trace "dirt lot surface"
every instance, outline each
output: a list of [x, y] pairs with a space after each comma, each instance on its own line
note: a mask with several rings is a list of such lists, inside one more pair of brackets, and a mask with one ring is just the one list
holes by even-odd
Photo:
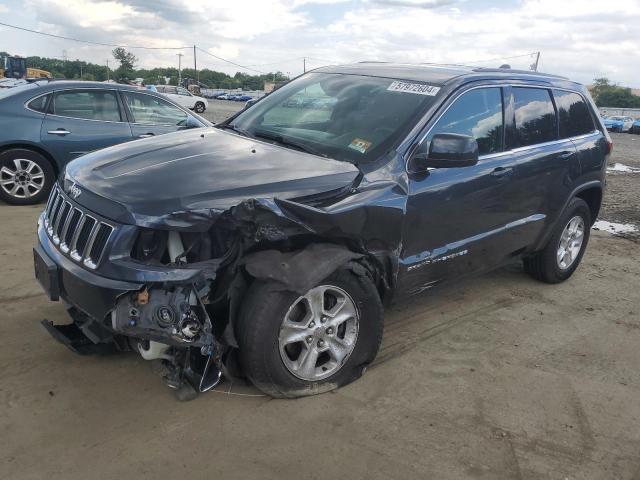
[[233, 101], [208, 99], [209, 108], [201, 115], [213, 123], [217, 123], [225, 120], [243, 108], [246, 102], [237, 102]]
[[[640, 245], [635, 241], [595, 231], [581, 267], [567, 283], [553, 286], [538, 283], [523, 274], [518, 265], [434, 291], [387, 310], [383, 346], [375, 363], [359, 381], [334, 393], [292, 401], [268, 399], [249, 387], [225, 384], [189, 403], [179, 403], [146, 362], [132, 353], [106, 357], [78, 357], [53, 340], [38, 323], [43, 317], [60, 324], [68, 321], [62, 304], [48, 302], [33, 278], [31, 252], [39, 207], [11, 207], [0, 204], [1, 235], [0, 320], [3, 332], [0, 354], [0, 479], [203, 479], [374, 478], [414, 479], [640, 479]], [[606, 220], [637, 221], [640, 174], [610, 174], [606, 203]], [[623, 163], [640, 166], [635, 138]], [[624, 151], [617, 139], [616, 156]]]

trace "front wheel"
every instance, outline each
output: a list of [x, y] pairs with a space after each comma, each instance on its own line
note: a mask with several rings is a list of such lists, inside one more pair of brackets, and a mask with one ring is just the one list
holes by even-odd
[[544, 249], [523, 260], [525, 269], [535, 279], [551, 284], [561, 282], [569, 278], [577, 268], [583, 256], [589, 240], [591, 224], [591, 213], [589, 207], [585, 201], [579, 198], [573, 198], [564, 212]]
[[240, 359], [244, 372], [256, 387], [271, 396], [292, 398], [322, 393], [350, 383], [361, 376], [366, 366], [375, 358], [382, 338], [383, 322], [383, 308], [376, 288], [367, 277], [358, 276], [349, 270], [339, 270], [302, 295], [277, 289], [269, 282], [256, 281], [248, 293], [238, 320], [238, 336]]
[[197, 113], [203, 113], [205, 110], [205, 106], [203, 102], [198, 102], [195, 104], [194, 111]]
[[55, 178], [55, 174], [51, 163], [39, 153], [27, 149], [15, 148], [0, 153], [0, 198], [9, 204], [20, 205], [36, 204], [46, 199], [52, 187]]

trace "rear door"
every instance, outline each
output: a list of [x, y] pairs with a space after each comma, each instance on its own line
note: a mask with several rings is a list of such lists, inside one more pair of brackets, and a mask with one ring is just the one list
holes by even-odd
[[177, 94], [174, 100], [177, 103], [185, 107], [190, 109], [194, 108], [196, 102], [196, 98], [186, 89], [181, 87], [177, 87]]
[[528, 229], [517, 228], [513, 229], [509, 241], [513, 248], [523, 248], [535, 245], [547, 226], [551, 224], [562, 208], [574, 181], [580, 174], [580, 164], [574, 143], [568, 138], [559, 138], [557, 113], [550, 89], [544, 87], [522, 86], [512, 86], [511, 91], [511, 101], [513, 105], [513, 116], [507, 120], [513, 127], [506, 129], [509, 133], [508, 137], [516, 167], [514, 183], [522, 192], [513, 208], [518, 210], [520, 217], [537, 219], [528, 225]]
[[189, 114], [185, 111], [165, 100], [154, 95], [138, 92], [122, 91], [122, 95], [131, 120], [131, 131], [134, 138], [143, 138], [158, 135], [175, 131], [186, 127]]
[[72, 89], [55, 91], [47, 113], [43, 121], [40, 134], [42, 143], [48, 151], [61, 162], [65, 163], [81, 155], [103, 148], [130, 140], [132, 136], [130, 127], [123, 114], [116, 91], [103, 89]]

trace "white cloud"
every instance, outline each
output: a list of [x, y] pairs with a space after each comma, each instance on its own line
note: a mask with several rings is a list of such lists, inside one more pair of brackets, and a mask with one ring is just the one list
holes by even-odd
[[7, 13], [9, 12], [9, 8], [5, 5], [4, 4], [0, 4], [0, 13]]
[[[476, 63], [482, 66], [497, 66], [508, 61], [513, 67], [527, 68], [534, 59], [527, 57], [487, 62], [481, 60], [513, 56], [541, 50], [541, 70], [568, 76], [586, 83], [601, 75], [619, 83], [640, 87], [640, 28], [640, 2], [609, 3], [598, 0], [513, 0], [505, 7], [480, 8], [479, 3], [462, 0], [237, 0], [230, 4], [200, 0], [26, 0], [3, 0], [0, 9], [23, 10], [30, 27], [57, 34], [108, 43], [170, 47], [196, 44], [211, 53], [244, 65], [265, 65], [265, 70], [277, 69], [297, 75], [302, 69], [302, 57], [307, 57], [307, 69], [327, 63], [378, 60], [409, 62]], [[54, 40], [18, 32], [11, 36], [3, 35], [3, 48], [16, 53], [31, 55], [59, 55], [64, 48], [70, 57], [103, 63], [111, 49]], [[136, 50], [142, 67], [176, 64], [176, 51], [154, 51]], [[236, 68], [199, 53], [198, 65], [234, 73]], [[186, 63], [191, 52], [185, 49]]]

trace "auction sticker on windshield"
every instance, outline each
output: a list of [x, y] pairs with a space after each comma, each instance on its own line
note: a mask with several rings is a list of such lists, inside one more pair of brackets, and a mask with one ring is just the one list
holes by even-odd
[[354, 138], [348, 147], [359, 152], [363, 154], [369, 149], [372, 143], [372, 142], [367, 141], [359, 138]]
[[400, 81], [393, 81], [387, 89], [389, 91], [401, 92], [408, 93], [431, 96], [435, 96], [439, 91], [440, 87], [433, 86], [419, 83], [415, 83]]

